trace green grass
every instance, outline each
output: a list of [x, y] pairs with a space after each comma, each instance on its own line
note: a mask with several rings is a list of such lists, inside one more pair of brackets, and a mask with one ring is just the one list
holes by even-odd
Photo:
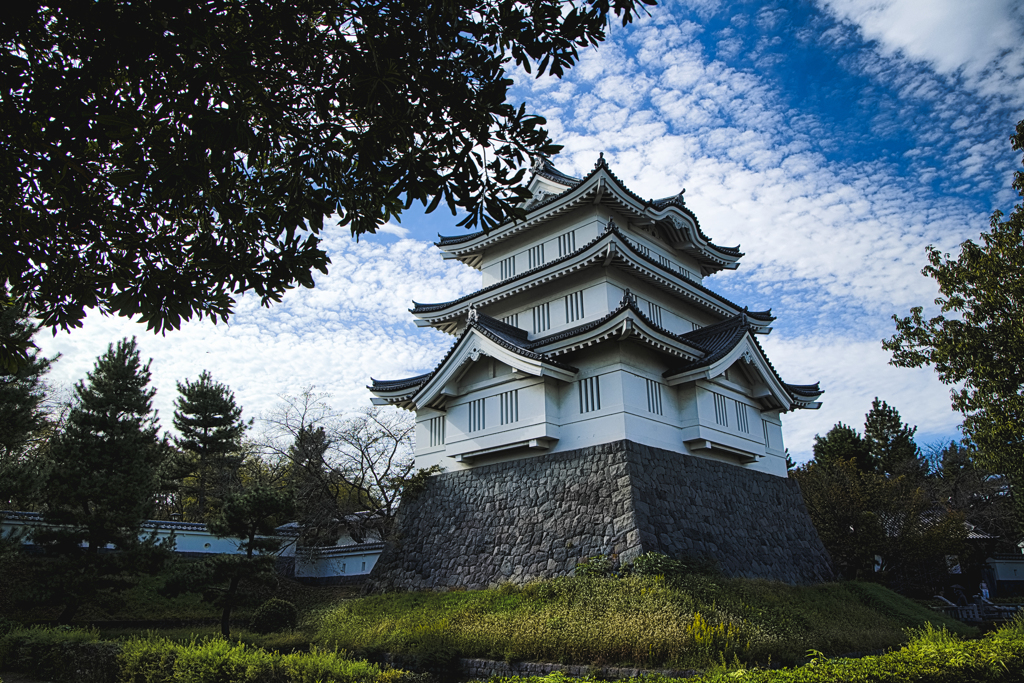
[[908, 641], [905, 629], [932, 623], [958, 634], [975, 635], [976, 631], [874, 584], [847, 583], [800, 587], [765, 581], [689, 576], [669, 582], [660, 577], [633, 576], [620, 579], [569, 577], [517, 587], [506, 585], [494, 590], [439, 593], [397, 593], [350, 600], [322, 612], [316, 622], [315, 642], [370, 657], [386, 652], [404, 657], [399, 661], [410, 667], [443, 666], [460, 657], [602, 665], [627, 664], [660, 668], [704, 668], [725, 660], [756, 664], [795, 664], [803, 661], [809, 648], [831, 656], [896, 647]]
[[[702, 675], [681, 679], [652, 675], [622, 680], [618, 683], [951, 683], [1020, 683], [1024, 678], [1024, 622], [1018, 619], [979, 639], [965, 640], [941, 628], [935, 629], [929, 624], [922, 628], [911, 630], [909, 642], [902, 648], [876, 656], [856, 658], [828, 658], [816, 652], [808, 664], [794, 668], [770, 669], [720, 665]], [[574, 683], [561, 672], [546, 676], [524, 677], [491, 677], [487, 683]], [[575, 683], [599, 683], [589, 677]]]

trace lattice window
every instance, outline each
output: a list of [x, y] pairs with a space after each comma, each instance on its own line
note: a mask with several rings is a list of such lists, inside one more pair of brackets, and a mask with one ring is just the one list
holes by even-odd
[[644, 256], [650, 258], [651, 254], [651, 250], [646, 246], [640, 243], [633, 243], [637, 251]]
[[431, 448], [445, 444], [445, 416], [439, 416], [430, 419], [428, 423], [429, 431], [429, 444]]
[[508, 325], [515, 327], [519, 327], [519, 314], [513, 314], [508, 316], [501, 318], [501, 321]]
[[578, 382], [579, 390], [580, 412], [585, 413], [600, 410], [600, 391], [599, 376], [583, 379]]
[[739, 401], [734, 400], [737, 425], [738, 430], [744, 433], [749, 433], [748, 410], [747, 405]]
[[660, 306], [652, 302], [647, 302], [648, 311], [650, 319], [658, 326], [663, 326], [663, 308]]
[[477, 399], [468, 403], [469, 415], [468, 431], [473, 432], [482, 430], [486, 428], [485, 413], [485, 399]]
[[537, 306], [532, 309], [533, 321], [533, 332], [536, 334], [547, 330], [551, 327], [550, 316], [550, 303], [545, 303]]
[[647, 394], [647, 401], [648, 411], [657, 415], [663, 415], [662, 400], [662, 385], [655, 380], [645, 379]]
[[566, 319], [567, 322], [571, 322], [584, 318], [584, 311], [583, 290], [565, 295]]
[[530, 270], [541, 265], [545, 262], [544, 249], [544, 244], [542, 243], [528, 249], [528, 266]]
[[500, 261], [500, 275], [501, 281], [516, 276], [516, 270], [515, 257], [514, 255]]
[[700, 325], [695, 322], [691, 322], [692, 331], [696, 331], [696, 330], [700, 329]]
[[671, 271], [675, 271], [672, 262], [666, 257], [660, 254], [655, 255], [657, 261], [664, 267]]
[[728, 405], [726, 397], [713, 392], [716, 423], [722, 426], [728, 427], [729, 423], [728, 416]]
[[558, 236], [558, 254], [560, 258], [568, 255], [576, 250], [575, 231], [570, 231], [562, 235]]
[[506, 425], [519, 421], [519, 411], [518, 390], [510, 390], [499, 395], [501, 425]]

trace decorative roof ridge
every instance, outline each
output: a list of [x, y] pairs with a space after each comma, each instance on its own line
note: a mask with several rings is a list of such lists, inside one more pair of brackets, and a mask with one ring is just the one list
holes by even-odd
[[677, 341], [685, 343], [703, 352], [704, 349], [686, 340], [683, 335], [674, 333], [657, 324], [638, 307], [635, 297], [627, 287], [618, 307], [600, 318], [584, 324], [529, 341], [529, 348], [536, 348], [586, 333], [606, 323], [627, 310], [633, 312], [644, 322], [657, 332]]
[[[552, 195], [529, 209], [531, 213], [550, 205], [587, 182], [603, 169], [625, 194], [644, 206], [649, 206], [660, 209], [670, 205], [674, 206], [683, 212], [692, 219], [698, 234], [710, 247], [731, 255], [742, 255], [739, 247], [725, 247], [715, 244], [702, 230], [696, 214], [683, 203], [662, 203], [666, 200], [650, 200], [642, 197], [631, 190], [611, 169], [601, 152], [593, 169], [582, 178], [576, 179], [574, 184], [563, 192]], [[443, 236], [438, 234], [439, 239], [435, 246], [450, 246], [465, 243], [489, 232], [484, 229], [467, 235], [453, 236]]]
[[[636, 257], [684, 281], [698, 290], [721, 303], [738, 310], [747, 311], [746, 307], [742, 307], [707, 287], [666, 266], [652, 257], [645, 255], [634, 246], [632, 239], [623, 233], [613, 220], [609, 222], [605, 229], [598, 236], [575, 251], [507, 279], [499, 281], [451, 301], [435, 303], [420, 303], [413, 301], [413, 308], [409, 309], [412, 314], [434, 312], [463, 303], [478, 295], [492, 291], [506, 284], [517, 281], [569, 260], [589, 249], [610, 234], [618, 236]], [[769, 322], [775, 320], [769, 309], [763, 312], [746, 312], [752, 318]]]
[[393, 380], [378, 380], [371, 377], [372, 385], [366, 388], [379, 391], [396, 391], [413, 387], [423, 383], [428, 379], [432, 372], [428, 372], [420, 375], [403, 379]]
[[[535, 351], [531, 348], [519, 344], [512, 340], [507, 339], [496, 330], [490, 327], [489, 322], [481, 321], [479, 317], [476, 321], [471, 322], [469, 326], [477, 329], [492, 341], [513, 352], [533, 360], [537, 360], [573, 372], [578, 372], [578, 368], [567, 364]], [[501, 325], [505, 324], [487, 316], [479, 316], [495, 322]], [[517, 330], [520, 328], [511, 328]]]
[[741, 307], [737, 304], [705, 286], [666, 266], [654, 258], [643, 253], [633, 244], [633, 240], [621, 232], [617, 226], [612, 223], [611, 232], [619, 236], [634, 254], [640, 259], [680, 278], [700, 291], [737, 310], [743, 310], [746, 314], [755, 319], [770, 322], [777, 319], [771, 315], [771, 308], [763, 312], [749, 312], [746, 307]]
[[820, 389], [820, 382], [809, 385], [802, 385], [783, 383], [789, 392], [803, 396], [817, 397], [821, 395], [824, 391]]
[[563, 256], [535, 267], [505, 280], [501, 280], [449, 302], [431, 303], [424, 304], [413, 301], [414, 307], [408, 310], [412, 313], [432, 312], [465, 302], [480, 294], [491, 291], [509, 283], [515, 282], [576, 257], [599, 242], [612, 232], [617, 232], [617, 228], [607, 228], [595, 238], [578, 249]]
[[[507, 349], [532, 360], [538, 360], [574, 372], [578, 369], [520, 345], [503, 337], [503, 328], [514, 331], [523, 332], [520, 328], [515, 328], [489, 316], [480, 314], [472, 309], [476, 314], [443, 357], [430, 372], [414, 377], [404, 379], [379, 381], [371, 378], [373, 384], [365, 387], [371, 391], [395, 391], [420, 386], [430, 381], [433, 377], [448, 361], [472, 330], [478, 331], [492, 341]], [[518, 339], [518, 332], [511, 332], [513, 339]]]
[[572, 186], [578, 185], [583, 180], [559, 171], [548, 158], [542, 157], [534, 170], [534, 176], [540, 175], [553, 181]]
[[798, 385], [786, 383], [781, 377], [757, 339], [752, 327], [743, 319], [743, 315], [739, 314], [719, 323], [688, 333], [683, 337], [698, 337], [696, 341], [700, 344], [699, 338], [703, 332], [705, 337], [731, 332], [733, 334], [723, 335], [724, 339], [718, 343], [715, 352], [709, 356], [664, 372], [663, 377], [670, 377], [700, 367], [709, 365], [726, 356], [749, 332], [749, 337], [775, 378], [789, 395], [791, 399], [795, 399], [794, 395], [815, 398], [825, 392], [819, 388], [819, 382], [812, 385]]
[[519, 339], [528, 340], [528, 332], [521, 328], [509, 324], [480, 312], [475, 308], [471, 308], [471, 316], [475, 316], [475, 321]]

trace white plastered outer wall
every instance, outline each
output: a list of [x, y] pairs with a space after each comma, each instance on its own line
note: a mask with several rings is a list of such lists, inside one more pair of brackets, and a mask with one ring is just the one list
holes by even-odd
[[397, 405], [417, 412], [416, 464], [453, 470], [624, 440], [712, 459], [783, 477], [787, 474], [780, 415], [793, 408], [817, 408], [818, 387], [785, 385], [768, 361], [753, 335], [770, 333], [770, 314], [752, 314], [703, 287], [703, 276], [718, 270], [736, 268], [740, 252], [710, 243], [680, 197], [646, 203], [628, 191], [602, 162], [582, 181], [561, 175], [549, 165], [538, 167], [530, 187], [541, 195], [528, 206], [527, 220], [480, 234], [439, 243], [446, 258], [458, 259], [482, 271], [482, 289], [453, 303], [416, 305], [417, 324], [445, 330], [458, 338], [454, 347], [429, 377], [392, 382], [373, 382], [374, 403]]

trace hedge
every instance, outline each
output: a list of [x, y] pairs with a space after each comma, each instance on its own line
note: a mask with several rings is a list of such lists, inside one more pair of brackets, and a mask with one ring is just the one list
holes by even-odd
[[194, 640], [185, 644], [158, 637], [136, 637], [120, 642], [99, 641], [97, 631], [35, 628], [14, 630], [0, 638], [0, 669], [24, 672], [39, 678], [86, 683], [415, 683], [421, 677], [407, 672], [347, 658], [344, 651], [313, 648], [309, 653], [284, 654], [221, 639]]

